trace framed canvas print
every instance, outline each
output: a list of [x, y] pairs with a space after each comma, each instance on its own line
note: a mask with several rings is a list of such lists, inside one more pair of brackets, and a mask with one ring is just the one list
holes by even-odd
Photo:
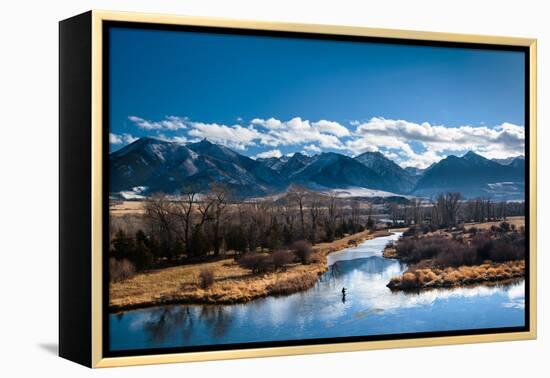
[[536, 338], [536, 41], [532, 39], [449, 34], [318, 25], [308, 25], [92, 11], [60, 22], [60, 356], [91, 367], [111, 366], [527, 339]]

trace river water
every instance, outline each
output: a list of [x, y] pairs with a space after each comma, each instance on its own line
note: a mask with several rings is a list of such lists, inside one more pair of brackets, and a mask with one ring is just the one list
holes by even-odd
[[[369, 240], [356, 247], [333, 253], [328, 256], [329, 269], [312, 289], [288, 296], [261, 298], [245, 304], [227, 305], [174, 305], [149, 308], [110, 315], [110, 349], [114, 351], [148, 348], [182, 347], [267, 341], [276, 341], [440, 331], [465, 330], [524, 326], [525, 317], [524, 308], [525, 288], [524, 281], [506, 286], [478, 286], [469, 288], [437, 289], [415, 293], [391, 292], [386, 286], [390, 279], [404, 271], [407, 266], [395, 260], [382, 258], [382, 251], [387, 243], [398, 238], [401, 234], [395, 233], [390, 236]], [[344, 286], [347, 292], [344, 300], [341, 291]]]

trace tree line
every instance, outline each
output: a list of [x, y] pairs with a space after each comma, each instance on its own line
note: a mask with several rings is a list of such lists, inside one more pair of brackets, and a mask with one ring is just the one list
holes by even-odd
[[332, 241], [354, 233], [382, 226], [374, 220], [386, 216], [390, 218], [387, 226], [408, 226], [416, 224], [433, 229], [452, 227], [462, 222], [481, 222], [493, 220], [505, 220], [507, 216], [523, 215], [525, 203], [497, 202], [487, 199], [463, 200], [459, 192], [451, 192], [442, 194], [428, 201], [413, 198], [402, 204], [390, 201], [378, 206], [370, 202], [316, 193], [299, 186], [292, 186], [284, 195], [260, 200], [236, 201], [228, 187], [222, 184], [213, 184], [206, 193], [191, 187], [183, 188], [177, 200], [162, 193], [155, 194], [145, 200], [144, 213], [140, 217], [139, 228], [118, 229], [111, 231], [111, 256], [117, 261], [130, 261], [135, 270], [142, 270], [161, 263], [181, 263], [197, 261], [230, 253], [238, 257], [243, 254], [267, 251], [290, 250], [298, 241], [313, 244]]
[[112, 237], [111, 255], [118, 260], [126, 259], [132, 262], [138, 270], [147, 268], [154, 261], [195, 261], [209, 257], [216, 257], [229, 252], [238, 256], [246, 253], [266, 250], [273, 251], [283, 249], [288, 249], [298, 241], [304, 241], [313, 244], [332, 241], [346, 235], [356, 233], [375, 226], [372, 214], [372, 207], [357, 200], [345, 200], [332, 196], [321, 195], [299, 186], [293, 186], [283, 197], [266, 200], [235, 201], [230, 190], [225, 185], [215, 184], [205, 193], [200, 193], [192, 187], [182, 189], [180, 197], [176, 200], [159, 192], [145, 200], [145, 210], [142, 216], [142, 227], [133, 233], [118, 228]]
[[414, 198], [404, 204], [392, 203], [388, 204], [388, 211], [392, 224], [396, 225], [400, 223], [405, 226], [413, 224], [426, 224], [436, 228], [441, 228], [452, 227], [462, 223], [470, 222], [475, 223], [494, 221], [503, 221], [512, 216], [522, 216], [525, 212], [525, 204], [523, 201], [519, 202], [497, 201], [485, 198], [481, 198], [465, 200], [460, 192], [450, 192], [440, 194], [428, 201]]

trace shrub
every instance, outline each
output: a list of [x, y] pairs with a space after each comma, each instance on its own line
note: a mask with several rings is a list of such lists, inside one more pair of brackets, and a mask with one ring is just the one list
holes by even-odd
[[461, 243], [455, 242], [436, 256], [436, 264], [440, 266], [450, 266], [457, 267], [463, 265], [474, 265], [477, 261], [477, 253], [476, 249], [467, 245]]
[[225, 240], [227, 249], [236, 251], [238, 253], [245, 253], [247, 246], [247, 239], [242, 227], [231, 227], [227, 232], [225, 236]]
[[133, 264], [129, 260], [125, 259], [118, 260], [114, 258], [109, 258], [109, 272], [111, 281], [115, 282], [123, 280], [129, 277], [135, 273], [135, 268]]
[[111, 253], [117, 260], [128, 259], [133, 253], [135, 249], [135, 242], [133, 238], [125, 233], [122, 229], [119, 229], [115, 235], [111, 243], [112, 245]]
[[516, 260], [520, 260], [525, 258], [525, 247], [524, 240], [518, 240], [514, 241], [506, 240], [509, 238], [505, 238], [495, 241], [493, 249], [489, 253], [490, 259], [496, 262], [500, 262]]
[[322, 257], [323, 255], [319, 252], [313, 252], [310, 257], [310, 263], [314, 263], [313, 264], [321, 262], [323, 257]]
[[273, 252], [272, 257], [273, 264], [275, 269], [279, 269], [284, 268], [293, 261], [294, 256], [288, 251], [284, 250], [277, 250]]
[[419, 285], [415, 274], [411, 272], [406, 272], [402, 275], [401, 282], [401, 289], [406, 290], [410, 290], [418, 288]]
[[455, 235], [453, 239], [439, 236], [417, 238], [409, 237], [400, 240], [394, 244], [397, 257], [405, 262], [416, 264], [422, 260], [432, 260], [437, 267], [457, 267], [463, 265], [474, 265], [487, 260], [498, 262], [521, 260], [525, 258], [525, 233], [515, 232], [508, 233], [476, 230], [470, 242], [460, 234]]
[[425, 235], [426, 234], [430, 232], [433, 232], [437, 230], [439, 230], [438, 229], [437, 225], [430, 223], [431, 224], [426, 224], [422, 226], [422, 231]]
[[265, 273], [273, 271], [275, 269], [273, 261], [272, 256], [266, 255], [260, 255], [256, 271], [256, 273]]
[[300, 261], [303, 264], [308, 264], [311, 262], [312, 246], [308, 241], [302, 240], [298, 240], [291, 245], [291, 248], [296, 256]]
[[259, 261], [261, 257], [259, 254], [253, 252], [249, 252], [240, 257], [237, 261], [239, 265], [240, 266], [246, 269], [250, 269], [254, 274], [256, 272]]
[[141, 230], [136, 233], [136, 238], [135, 247], [132, 254], [129, 257], [135, 266], [136, 270], [140, 271], [148, 268], [152, 266], [154, 256], [150, 249], [148, 240], [144, 233]]
[[426, 285], [438, 279], [438, 276], [430, 269], [424, 269], [422, 270], [417, 270], [416, 273], [417, 279], [420, 285]]
[[267, 255], [255, 253], [247, 253], [237, 260], [238, 264], [242, 267], [251, 270], [252, 274], [263, 273], [270, 271], [274, 269], [274, 265], [272, 257]]
[[478, 259], [485, 260], [491, 260], [495, 262], [500, 262], [516, 260], [520, 260], [525, 258], [525, 236], [519, 233], [513, 233], [505, 235], [498, 239], [492, 239], [488, 233], [480, 233], [472, 239], [472, 244], [477, 250]]
[[443, 282], [445, 286], [453, 286], [457, 284], [462, 281], [464, 277], [463, 276], [460, 272], [461, 271], [454, 270], [450, 270], [452, 271], [446, 272], [444, 273], [443, 278]]
[[318, 276], [313, 273], [309, 273], [302, 275], [278, 280], [274, 283], [270, 284], [267, 288], [271, 295], [285, 295], [294, 293], [303, 290], [310, 288], [317, 282]]
[[395, 245], [396, 254], [397, 254], [399, 258], [403, 259], [405, 261], [409, 261], [409, 259], [415, 247], [415, 240], [414, 240], [410, 238], [406, 238], [401, 240]]
[[494, 247], [494, 241], [488, 233], [479, 233], [473, 237], [471, 244], [476, 248], [478, 257], [481, 261], [491, 259], [491, 252]]
[[507, 222], [501, 222], [500, 227], [501, 231], [504, 232], [509, 232], [510, 230], [510, 224]]
[[403, 236], [407, 237], [409, 236], [413, 236], [417, 234], [420, 230], [415, 226], [410, 226], [407, 230], [403, 232]]
[[430, 259], [435, 257], [438, 253], [461, 243], [439, 236], [433, 237], [417, 239], [407, 238], [400, 241], [396, 244], [396, 252], [399, 257], [405, 261], [414, 263], [424, 259]]
[[208, 288], [212, 286], [215, 280], [215, 276], [213, 270], [209, 268], [202, 268], [199, 274], [199, 283], [201, 288], [204, 289]]
[[187, 249], [188, 254], [195, 257], [198, 256], [204, 256], [208, 254], [210, 247], [209, 241], [204, 234], [202, 228], [197, 225], [194, 228], [191, 235], [191, 239], [190, 244]]

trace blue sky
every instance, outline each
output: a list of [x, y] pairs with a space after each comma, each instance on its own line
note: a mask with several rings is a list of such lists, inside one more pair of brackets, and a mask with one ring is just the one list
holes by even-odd
[[332, 151], [354, 156], [363, 152], [379, 150], [403, 166], [425, 167], [449, 154], [473, 150], [488, 157], [504, 157], [522, 154], [524, 146], [524, 53], [467, 49], [282, 38], [113, 28], [111, 32], [110, 70], [111, 74], [110, 146], [113, 151], [142, 136], [153, 136], [185, 143], [205, 137], [214, 142], [226, 145], [248, 156], [278, 156], [300, 151], [310, 154]]

